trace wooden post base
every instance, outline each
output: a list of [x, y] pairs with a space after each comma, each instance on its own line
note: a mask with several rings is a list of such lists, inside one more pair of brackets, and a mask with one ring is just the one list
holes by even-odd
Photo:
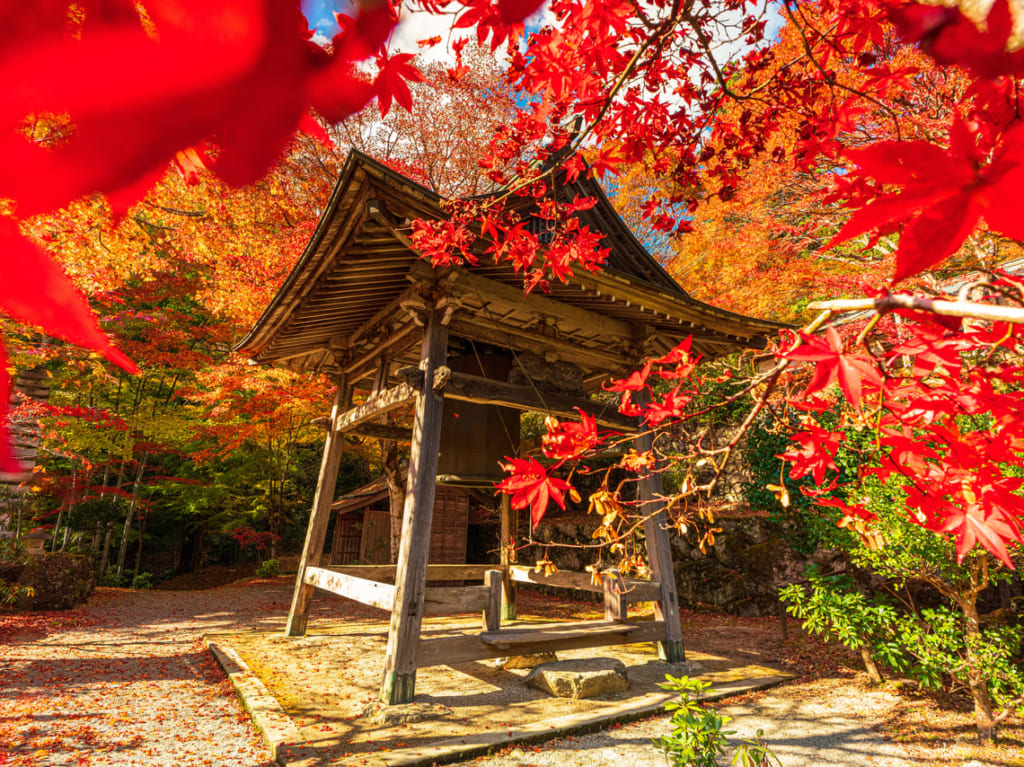
[[671, 640], [673, 641], [657, 642], [658, 656], [660, 660], [670, 663], [680, 663], [685, 662], [686, 658], [685, 654], [684, 643], [682, 640]]
[[[289, 614], [285, 629], [285, 636], [292, 637], [297, 637], [304, 636], [307, 628], [308, 612], [293, 612]], [[309, 591], [313, 592], [313, 586], [308, 586]], [[306, 601], [310, 601], [312, 597], [308, 597]]]
[[393, 672], [386, 677], [380, 690], [379, 699], [386, 705], [400, 705], [414, 702], [416, 671], [405, 673]]

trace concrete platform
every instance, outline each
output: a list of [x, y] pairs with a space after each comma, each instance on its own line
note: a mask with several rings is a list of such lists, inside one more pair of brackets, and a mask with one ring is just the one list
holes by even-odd
[[[205, 641], [229, 675], [244, 704], [282, 765], [293, 767], [339, 766], [395, 767], [449, 762], [468, 758], [513, 744], [536, 742], [572, 733], [589, 731], [662, 712], [664, 703], [676, 696], [657, 687], [667, 674], [696, 676], [713, 684], [706, 697], [714, 699], [775, 685], [790, 677], [777, 669], [706, 653], [688, 652], [688, 662], [700, 664], [696, 669], [674, 667], [658, 660], [654, 646], [648, 643], [559, 652], [559, 658], [607, 657], [620, 659], [627, 667], [631, 686], [626, 692], [584, 700], [554, 698], [522, 684], [528, 670], [501, 670], [491, 660], [421, 669], [417, 672], [416, 702], [410, 707], [391, 707], [388, 722], [379, 722], [377, 694], [382, 674], [387, 623], [381, 620], [355, 620], [337, 624], [312, 626], [307, 637], [287, 638], [279, 633], [245, 632], [206, 635]], [[480, 631], [478, 619], [429, 619], [424, 626], [425, 636]]]

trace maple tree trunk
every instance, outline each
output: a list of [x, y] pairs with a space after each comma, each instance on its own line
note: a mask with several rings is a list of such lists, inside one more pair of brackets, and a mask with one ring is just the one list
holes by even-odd
[[118, 554], [117, 565], [117, 574], [119, 581], [122, 576], [127, 552], [128, 538], [134, 514], [134, 510], [141, 484], [141, 481], [145, 471], [149, 453], [147, 451], [144, 455], [133, 484], [133, 496], [128, 506], [128, 510], [126, 516]]
[[[103, 547], [98, 575], [100, 581], [104, 577], [109, 561], [110, 548], [113, 526], [113, 521], [108, 521], [104, 538]], [[116, 490], [120, 490], [123, 483], [125, 464], [122, 460], [115, 485]], [[100, 500], [103, 500], [107, 494], [104, 490], [100, 495]], [[109, 475], [105, 473], [105, 480]], [[116, 507], [116, 497], [115, 499], [115, 509]]]
[[133, 582], [138, 577], [140, 570], [141, 558], [143, 547], [143, 538], [145, 530], [147, 517], [145, 515], [140, 518], [139, 538], [135, 554], [134, 568], [133, 573]]
[[389, 493], [390, 525], [390, 563], [397, 563], [402, 523], [403, 511], [405, 503], [405, 488], [402, 478], [398, 459], [399, 453], [397, 441], [381, 440], [382, 456], [382, 465]]
[[98, 576], [100, 580], [102, 580], [108, 565], [110, 548], [113, 526], [113, 522], [108, 522], [104, 539]]
[[862, 644], [859, 649], [862, 659], [870, 679], [875, 684], [881, 684], [884, 680], [879, 668], [871, 654], [869, 648]]
[[[97, 521], [95, 531], [91, 547], [91, 553], [94, 558], [99, 548], [102, 532], [102, 522]], [[105, 488], [109, 479], [109, 475], [110, 467], [108, 462], [104, 469], [104, 472], [101, 486]], [[105, 498], [105, 491], [101, 491], [100, 495], [100, 499]]]
[[[58, 536], [62, 519], [66, 510], [69, 516], [74, 503], [73, 498], [77, 480], [77, 471], [72, 471], [72, 477], [71, 492], [65, 498], [60, 508], [54, 529], [51, 547], [51, 551], [57, 551]], [[70, 523], [65, 526], [64, 537], [60, 549], [63, 550], [67, 540]]]
[[202, 527], [187, 532], [182, 545], [177, 572], [183, 574], [200, 571], [203, 561], [204, 555], [203, 540], [206, 532]]
[[64, 513], [66, 502], [60, 507], [54, 527], [51, 543], [51, 551], [57, 551], [57, 542], [61, 524]]
[[976, 603], [976, 593], [957, 601], [967, 621], [965, 633], [965, 657], [967, 668], [967, 684], [973, 700], [976, 725], [979, 739], [984, 744], [991, 744], [995, 738], [996, 726], [993, 703], [981, 667], [984, 661], [978, 657], [974, 648], [981, 635]]

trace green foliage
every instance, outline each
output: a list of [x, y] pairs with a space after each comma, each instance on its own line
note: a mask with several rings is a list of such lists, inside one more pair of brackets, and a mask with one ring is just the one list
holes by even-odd
[[99, 581], [99, 586], [117, 588], [123, 586], [123, 577], [118, 575], [116, 568], [109, 567], [103, 574]]
[[894, 669], [904, 666], [903, 651], [895, 636], [898, 614], [893, 606], [878, 599], [870, 600], [856, 590], [851, 580], [845, 576], [823, 577], [813, 565], [807, 572], [809, 584], [806, 588], [795, 583], [779, 590], [780, 599], [787, 604], [788, 613], [803, 621], [803, 628], [811, 633], [837, 640], [851, 650], [870, 649], [875, 657]]
[[[732, 721], [731, 717], [722, 716], [700, 704], [699, 698], [711, 684], [684, 676], [677, 678], [666, 675], [666, 682], [659, 684], [664, 689], [680, 692], [679, 702], [671, 701], [665, 704], [666, 711], [675, 711], [670, 721], [672, 732], [653, 740], [655, 747], [665, 755], [667, 763], [673, 767], [717, 767], [728, 743], [728, 737], [734, 731], [723, 731], [723, 727]], [[731, 764], [741, 767], [769, 767], [781, 764], [762, 740], [763, 734], [759, 729], [754, 739], [742, 741], [737, 749]]]
[[154, 586], [154, 577], [152, 573], [148, 572], [141, 572], [134, 577], [131, 584], [131, 589], [142, 590], [151, 590]]
[[901, 485], [895, 481], [884, 483], [874, 477], [868, 477], [856, 487], [857, 498], [866, 509], [878, 517], [873, 527], [876, 537], [871, 544], [856, 536], [846, 536], [843, 547], [848, 552], [853, 563], [889, 580], [894, 587], [900, 588], [909, 580], [924, 580], [938, 588], [948, 599], [970, 587], [970, 565], [983, 555], [973, 554], [958, 564], [954, 543], [950, 540], [911, 522], [908, 518], [904, 503], [905, 494]]
[[5, 609], [17, 604], [29, 601], [33, 598], [35, 594], [33, 588], [16, 583], [10, 583], [0, 579], [0, 609]]
[[[841, 547], [846, 534], [836, 528], [836, 515], [829, 510], [814, 506], [812, 499], [801, 492], [801, 488], [811, 488], [814, 481], [808, 476], [795, 481], [788, 476], [788, 466], [778, 457], [792, 446], [786, 425], [774, 422], [763, 417], [754, 423], [747, 435], [743, 457], [753, 480], [743, 485], [743, 497], [753, 508], [767, 511], [769, 519], [780, 527], [784, 538], [795, 551], [807, 555], [822, 547]], [[781, 501], [779, 492], [770, 490], [769, 485], [786, 491], [785, 504]], [[838, 456], [837, 463], [842, 467]]]
[[275, 558], [271, 558], [260, 563], [256, 571], [257, 578], [275, 578], [280, 572], [280, 562]]
[[0, 578], [5, 577], [4, 569], [12, 569], [17, 568], [19, 572], [27, 563], [31, 561], [31, 556], [21, 541], [13, 538], [4, 538], [0, 540], [0, 567], [5, 568], [0, 570]]
[[1023, 714], [1024, 670], [1016, 661], [1024, 636], [1024, 628], [1018, 626], [973, 630], [963, 612], [944, 606], [904, 612], [877, 599], [871, 600], [854, 590], [849, 579], [840, 577], [824, 578], [812, 569], [807, 587], [793, 585], [780, 589], [780, 598], [787, 603], [787, 612], [803, 621], [804, 630], [837, 640], [851, 649], [866, 648], [874, 660], [882, 662], [896, 673], [913, 679], [926, 689], [967, 688], [971, 674], [979, 675], [997, 707], [1010, 705]]

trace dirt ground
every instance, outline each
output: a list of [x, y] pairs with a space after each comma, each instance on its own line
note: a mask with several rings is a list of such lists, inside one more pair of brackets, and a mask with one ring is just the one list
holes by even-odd
[[[446, 759], [455, 753], [489, 747], [511, 738], [551, 737], [551, 732], [576, 728], [642, 711], [658, 711], [674, 696], [658, 687], [668, 674], [698, 673], [718, 690], [736, 691], [777, 683], [785, 678], [778, 670], [761, 664], [756, 653], [733, 655], [688, 651], [689, 664], [674, 666], [660, 661], [651, 642], [558, 652], [558, 660], [605, 658], [621, 661], [628, 675], [629, 689], [580, 700], [553, 697], [523, 684], [529, 669], [503, 669], [490, 660], [420, 668], [417, 672], [414, 718], [407, 720], [404, 706], [389, 711], [402, 719], [392, 722], [378, 722], [374, 715], [380, 713], [377, 697], [383, 672], [388, 616], [381, 610], [365, 619], [312, 626], [305, 637], [291, 638], [265, 632], [241, 632], [207, 635], [219, 648], [231, 648], [277, 699], [306, 741], [327, 765], [388, 765], [416, 759]], [[471, 634], [480, 630], [480, 617], [432, 618], [424, 622], [423, 635], [430, 638]], [[549, 602], [526, 598], [519, 618], [544, 621], [536, 612], [550, 610]], [[385, 763], [380, 752], [389, 752]], [[284, 742], [293, 738], [283, 733]]]
[[[281, 630], [286, 615], [292, 584], [288, 577], [257, 580], [201, 591], [135, 591], [99, 588], [86, 607], [64, 613], [0, 614], [0, 765], [199, 765], [269, 767], [269, 754], [223, 674], [200, 641], [203, 634], [239, 630]], [[963, 697], [923, 694], [906, 685], [872, 689], [852, 657], [833, 645], [823, 645], [793, 630], [788, 642], [781, 639], [777, 620], [686, 612], [683, 617], [688, 650], [751, 659], [796, 673], [794, 680], [770, 691], [716, 705], [739, 713], [735, 726], [760, 716], [769, 723], [792, 719], [792, 711], [838, 710], [897, 745], [916, 763], [936, 767], [971, 764], [1024, 766], [1024, 727], [1018, 719], [1003, 727], [999, 745], [981, 750], [973, 737], [970, 706]], [[667, 720], [656, 719], [609, 730], [634, 734], [629, 743], [610, 741], [582, 752], [593, 756], [600, 751], [613, 761], [587, 763], [627, 765], [615, 755], [635, 747], [649, 765], [663, 763], [649, 745], [648, 734], [667, 731]], [[332, 597], [315, 599], [310, 635], [320, 626], [374, 619], [368, 608]], [[580, 749], [557, 741], [479, 759], [507, 759], [501, 765], [572, 764], [565, 751]], [[531, 614], [552, 619], [596, 614], [596, 605], [565, 602], [539, 595], [523, 597]], [[870, 763], [862, 752], [841, 763], [852, 766]]]

